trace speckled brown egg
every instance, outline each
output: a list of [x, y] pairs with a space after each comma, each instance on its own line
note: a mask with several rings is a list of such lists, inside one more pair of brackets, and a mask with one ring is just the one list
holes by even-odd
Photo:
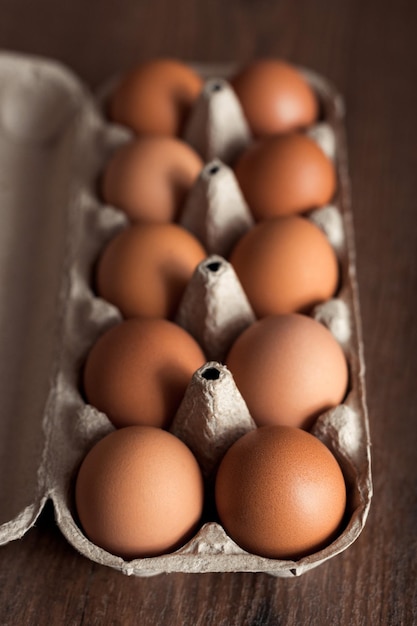
[[116, 87], [110, 99], [109, 106], [109, 114], [111, 119], [116, 122], [129, 127], [139, 134], [150, 134], [179, 136], [182, 132], [184, 125], [192, 107], [202, 89], [202, 80], [194, 70], [186, 64], [174, 59], [156, 59], [141, 63], [125, 76]]
[[85, 457], [77, 476], [75, 494], [76, 507], [81, 525], [86, 535], [92, 542], [111, 553], [129, 560], [173, 551], [184, 544], [195, 530], [201, 517], [203, 504], [203, 481], [197, 461], [184, 443], [166, 431], [149, 427], [132, 426], [111, 433], [98, 442]]
[[240, 101], [250, 128], [256, 137], [287, 132], [310, 125], [318, 118], [318, 99], [312, 88], [302, 74], [293, 66], [286, 62], [276, 59], [260, 59], [254, 61], [242, 69], [237, 75], [232, 78], [231, 83]]
[[230, 260], [244, 289], [257, 317], [280, 313], [307, 312], [315, 305], [328, 299], [334, 295], [338, 284], [338, 262], [334, 251], [323, 232], [314, 224], [303, 217], [295, 216], [279, 217], [258, 223], [239, 240], [231, 253]]
[[236, 163], [234, 171], [245, 198], [256, 220], [297, 213], [302, 213], [325, 204], [333, 198], [336, 188], [336, 177], [334, 165], [314, 140], [301, 133], [291, 133], [286, 135], [274, 136], [255, 142], [244, 151]]
[[341, 347], [327, 328], [310, 317], [298, 314], [267, 316], [251, 325], [237, 339], [226, 357], [226, 364], [232, 373], [237, 386], [248, 406], [250, 413], [258, 426], [269, 425], [287, 425], [309, 429], [320, 414], [342, 402], [347, 390], [348, 378], [347, 362]]
[[88, 402], [107, 415], [117, 428], [132, 425], [146, 425], [167, 428], [175, 415], [193, 373], [205, 363], [206, 359], [199, 345], [187, 332], [177, 325], [166, 320], [137, 318], [125, 321], [113, 327], [100, 336], [89, 352], [85, 364], [83, 377], [85, 394]]
[[203, 162], [196, 152], [184, 142], [172, 137], [144, 137], [126, 144], [115, 152], [105, 169], [102, 181], [102, 190], [104, 201], [124, 211], [132, 221], [170, 222], [177, 219], [185, 199], [203, 167]]
[[96, 287], [99, 295], [119, 308], [123, 316], [127, 318], [139, 316], [150, 317], [173, 318], [183, 293], [196, 267], [206, 256], [206, 252], [200, 242], [189, 232], [178, 225], [170, 223], [138, 223], [130, 226], [116, 235], [105, 248], [98, 262], [96, 274]]
[[294, 560], [322, 549], [334, 539], [341, 525], [346, 507], [346, 489], [343, 475], [335, 458], [322, 442], [310, 434], [296, 428], [281, 426], [270, 426], [256, 429], [237, 440], [227, 452], [221, 463], [217, 474], [215, 494], [218, 513], [225, 530], [236, 543], [249, 552], [270, 558]]

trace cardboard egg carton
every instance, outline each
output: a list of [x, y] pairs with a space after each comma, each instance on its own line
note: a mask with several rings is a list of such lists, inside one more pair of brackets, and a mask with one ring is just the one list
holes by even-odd
[[[127, 562], [90, 543], [77, 523], [73, 497], [74, 480], [80, 463], [93, 444], [114, 428], [106, 416], [84, 402], [79, 377], [86, 355], [100, 333], [122, 319], [117, 309], [95, 295], [91, 286], [95, 260], [107, 241], [128, 222], [116, 208], [102, 205], [97, 192], [97, 181], [105, 163], [116, 147], [131, 138], [131, 132], [106, 121], [99, 98], [94, 98], [76, 76], [57, 63], [36, 58], [4, 53], [0, 54], [0, 203], [3, 211], [0, 238], [1, 299], [0, 320], [1, 373], [0, 467], [0, 544], [18, 539], [34, 524], [46, 501], [52, 499], [58, 526], [71, 544], [86, 557], [131, 575], [150, 576], [165, 572], [259, 571], [279, 576], [297, 576], [346, 549], [359, 535], [365, 523], [372, 494], [369, 432], [365, 397], [364, 364], [356, 279], [353, 233], [341, 98], [325, 80], [308, 70], [304, 73], [317, 93], [323, 110], [323, 120], [307, 131], [336, 162], [339, 189], [333, 205], [318, 209], [309, 216], [326, 234], [337, 253], [341, 269], [341, 287], [335, 298], [315, 308], [314, 316], [331, 330], [345, 351], [350, 370], [350, 389], [344, 404], [320, 416], [313, 431], [333, 452], [341, 465], [348, 487], [348, 504], [344, 530], [327, 548], [296, 561], [270, 559], [247, 553], [233, 542], [213, 518], [206, 518], [198, 533], [183, 547], [170, 554]], [[221, 457], [234, 440], [255, 426], [229, 371], [221, 361], [235, 337], [254, 320], [252, 309], [226, 257], [233, 243], [254, 223], [228, 163], [250, 140], [249, 128], [227, 79], [231, 69], [224, 66], [216, 68], [197, 67], [208, 79], [190, 117], [184, 136], [203, 156], [207, 164], [188, 196], [181, 223], [195, 233], [208, 249], [209, 257], [198, 267], [181, 302], [176, 321], [197, 337], [207, 354], [208, 362], [194, 374], [171, 428], [195, 453], [209, 482]], [[190, 416], [198, 415], [200, 421], [190, 429]]]

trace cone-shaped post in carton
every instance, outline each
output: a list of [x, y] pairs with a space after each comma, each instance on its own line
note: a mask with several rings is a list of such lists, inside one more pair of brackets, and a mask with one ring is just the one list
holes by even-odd
[[216, 159], [206, 165], [201, 172], [199, 177], [189, 193], [180, 218], [180, 224], [198, 237], [210, 254], [219, 254], [223, 256], [227, 256], [238, 239], [254, 225], [254, 220], [245, 201], [233, 171], [220, 160]]
[[206, 478], [212, 478], [219, 463], [227, 450], [236, 440], [256, 426], [241, 395], [236, 386], [232, 375], [225, 365], [215, 362], [208, 362], [194, 373], [170, 429], [172, 433], [181, 439], [192, 450], [198, 461]]
[[308, 214], [308, 218], [311, 221], [323, 231], [337, 255], [339, 259], [345, 252], [345, 233], [343, 221], [343, 218], [337, 206], [329, 204], [315, 209]]
[[[342, 297], [331, 299], [314, 307], [312, 313], [312, 317], [325, 326], [332, 334], [346, 352], [352, 335], [352, 321], [348, 306]], [[339, 295], [343, 296], [343, 292]]]
[[255, 321], [255, 315], [231, 264], [222, 257], [217, 255], [212, 255], [198, 265], [184, 293], [177, 312], [176, 322], [186, 330], [198, 341], [209, 360], [222, 361], [237, 337], [247, 327]]
[[216, 157], [227, 163], [231, 163], [248, 144], [251, 140], [251, 134], [240, 103], [233, 89], [225, 79], [217, 78], [207, 79], [201, 93], [193, 108], [182, 138], [188, 143], [207, 161]]
[[330, 160], [334, 161], [336, 157], [336, 139], [335, 134], [329, 123], [320, 122], [309, 127], [306, 131], [306, 135], [310, 137], [322, 150]]

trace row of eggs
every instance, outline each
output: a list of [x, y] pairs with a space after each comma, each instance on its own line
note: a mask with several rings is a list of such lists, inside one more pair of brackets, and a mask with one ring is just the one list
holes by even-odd
[[[301, 75], [291, 66], [274, 60], [252, 63], [231, 81], [256, 140], [232, 164], [233, 174], [253, 215], [254, 225], [233, 245], [228, 259], [257, 318], [235, 341], [224, 358], [258, 428], [238, 440], [225, 455], [216, 476], [216, 505], [222, 524], [239, 545], [255, 553], [276, 558], [296, 558], [324, 546], [338, 529], [344, 514], [346, 498], [344, 480], [336, 460], [322, 443], [306, 431], [319, 414], [342, 401], [348, 386], [348, 367], [342, 350], [329, 331], [304, 313], [334, 295], [339, 283], [337, 258], [323, 232], [301, 214], [331, 201], [337, 187], [334, 166], [317, 144], [299, 129], [316, 121], [319, 107], [316, 96]], [[208, 257], [201, 241], [178, 224], [182, 208], [204, 165], [196, 151], [177, 137], [201, 89], [201, 79], [188, 67], [176, 61], [158, 60], [143, 64], [121, 81], [110, 99], [109, 112], [113, 121], [130, 126], [139, 136], [114, 153], [102, 176], [103, 200], [125, 212], [132, 223], [110, 241], [97, 263], [96, 293], [118, 307], [126, 320], [104, 333], [89, 352], [84, 371], [84, 389], [88, 402], [106, 413], [117, 429], [97, 444], [82, 463], [76, 483], [76, 508], [84, 531], [94, 543], [127, 559], [169, 552], [183, 544], [200, 521], [204, 499], [204, 485], [198, 463], [186, 445], [164, 429], [168, 429], [194, 372], [207, 361], [200, 344], [174, 321], [178, 306], [196, 267]]]

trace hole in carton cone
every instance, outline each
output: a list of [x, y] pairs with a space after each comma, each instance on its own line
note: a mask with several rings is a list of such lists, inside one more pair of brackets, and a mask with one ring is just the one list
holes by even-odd
[[211, 175], [215, 175], [220, 170], [220, 166], [218, 165], [213, 165], [208, 169], [208, 173]]
[[207, 380], [218, 380], [220, 376], [220, 370], [214, 367], [209, 367], [203, 371], [201, 376]]
[[214, 92], [218, 92], [222, 90], [223, 88], [223, 86], [219, 83], [216, 82], [211, 85], [211, 91]]
[[206, 265], [207, 269], [213, 272], [217, 272], [220, 268], [222, 264], [221, 263], [220, 261], [215, 261], [211, 262]]

